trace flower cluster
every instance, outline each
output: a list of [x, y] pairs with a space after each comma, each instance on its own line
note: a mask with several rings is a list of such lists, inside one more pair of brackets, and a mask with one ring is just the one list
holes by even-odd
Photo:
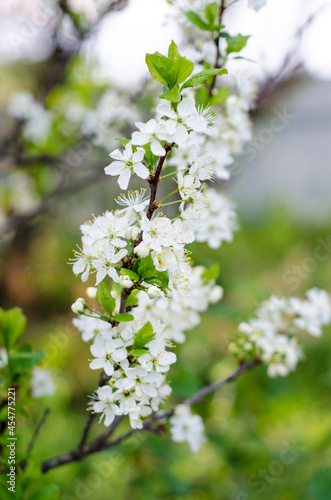
[[273, 376], [280, 375], [284, 376], [295, 369], [298, 362], [302, 357], [302, 352], [297, 340], [298, 333], [305, 331], [314, 336], [321, 336], [321, 327], [331, 322], [331, 299], [325, 291], [316, 288], [307, 291], [304, 301], [297, 298], [280, 298], [274, 295], [256, 311], [256, 317], [248, 322], [239, 324], [239, 335], [236, 341], [229, 346], [232, 353], [243, 359], [248, 356], [260, 359], [268, 366], [268, 375]]
[[117, 415], [129, 415], [130, 423], [133, 428], [142, 428], [144, 418], [159, 409], [160, 404], [171, 394], [171, 388], [166, 382], [166, 373], [176, 360], [176, 355], [167, 349], [171, 346], [165, 325], [157, 320], [151, 322], [139, 321], [124, 323], [114, 327], [98, 318], [80, 316], [74, 319], [74, 325], [82, 331], [84, 340], [93, 340], [91, 347], [91, 352], [94, 357], [90, 362], [90, 368], [94, 370], [103, 370], [108, 379], [108, 383], [98, 388], [90, 404], [91, 410], [101, 414], [100, 420], [107, 426], [111, 424]]

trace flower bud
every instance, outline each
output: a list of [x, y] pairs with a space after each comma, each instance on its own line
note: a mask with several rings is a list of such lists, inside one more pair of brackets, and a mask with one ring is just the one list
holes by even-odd
[[85, 309], [86, 304], [85, 300], [82, 298], [78, 298], [74, 304], [72, 304], [71, 308], [72, 312], [76, 314], [80, 314], [84, 312], [84, 307]]
[[128, 289], [132, 287], [133, 286], [133, 282], [128, 276], [122, 275], [121, 275], [119, 279], [119, 285], [123, 288], [128, 288]]
[[95, 287], [88, 287], [86, 291], [87, 296], [92, 299], [95, 299], [96, 298], [97, 288]]
[[138, 232], [137, 228], [134, 227], [130, 227], [125, 230], [125, 238], [127, 239], [136, 240], [138, 236]]
[[156, 286], [152, 285], [152, 286], [148, 288], [147, 293], [150, 299], [156, 299], [160, 297], [161, 293], [160, 289]]
[[209, 302], [213, 304], [219, 301], [223, 296], [223, 288], [220, 286], [214, 286], [209, 293], [209, 297], [208, 295]]
[[140, 258], [144, 258], [148, 256], [149, 254], [149, 247], [147, 246], [142, 242], [135, 248], [135, 252]]

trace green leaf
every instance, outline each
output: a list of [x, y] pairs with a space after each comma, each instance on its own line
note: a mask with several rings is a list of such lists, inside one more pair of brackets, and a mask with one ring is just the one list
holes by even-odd
[[139, 281], [139, 275], [133, 271], [125, 268], [122, 268], [120, 272], [122, 275], [126, 275], [127, 276], [131, 279], [135, 281]]
[[185, 13], [186, 16], [191, 23], [198, 27], [202, 30], [206, 31], [210, 31], [210, 26], [196, 13], [192, 11], [189, 11]]
[[211, 97], [210, 102], [211, 105], [219, 105], [225, 102], [230, 92], [231, 87], [224, 86], [219, 89], [218, 92]]
[[31, 344], [22, 344], [17, 348], [10, 352], [8, 363], [10, 372], [15, 376], [22, 376], [29, 372], [33, 367], [37, 365], [41, 362], [45, 355], [44, 351], [33, 350]]
[[146, 55], [146, 63], [150, 72], [152, 77], [164, 85], [167, 86], [170, 91], [180, 83], [186, 80], [192, 72], [194, 68], [194, 64], [180, 55], [176, 44], [172, 41], [169, 48], [168, 57], [164, 56], [158, 52]]
[[150, 278], [144, 279], [145, 282], [152, 285], [155, 285], [162, 289], [168, 287], [169, 281], [168, 273], [165, 271], [161, 272], [157, 272], [154, 276]]
[[[147, 353], [149, 351], [145, 349], [135, 349], [131, 351], [130, 350], [129, 355], [132, 355], [136, 357], [139, 357]], [[6, 416], [7, 418], [7, 414], [6, 412]]]
[[104, 281], [103, 283], [100, 283], [97, 289], [96, 297], [100, 304], [103, 309], [104, 309], [111, 317], [116, 305], [116, 301], [115, 300], [111, 295], [109, 288]]
[[148, 67], [150, 73], [153, 78], [163, 84], [169, 86], [166, 77], [167, 73], [171, 68], [171, 62], [169, 59], [158, 52], [153, 53], [155, 54], [146, 54], [146, 63]]
[[134, 272], [137, 272], [141, 280], [151, 278], [155, 275], [156, 271], [153, 261], [150, 255], [149, 255], [145, 258], [141, 259], [136, 262], [133, 268]]
[[134, 351], [135, 349], [139, 350], [143, 348], [150, 341], [151, 341], [154, 336], [153, 328], [150, 322], [148, 321], [137, 333], [135, 336], [133, 346]]
[[124, 137], [120, 138], [116, 138], [116, 140], [118, 140], [122, 146], [123, 147], [127, 146], [125, 145], [127, 144], [131, 141], [130, 140]]
[[60, 490], [58, 486], [54, 484], [50, 484], [42, 486], [28, 497], [28, 500], [60, 500]]
[[134, 320], [134, 316], [130, 314], [125, 313], [121, 313], [114, 316], [113, 319], [118, 322], [130, 322]]
[[235, 52], [240, 52], [245, 46], [250, 36], [244, 36], [240, 34], [236, 35], [238, 36], [231, 37], [227, 37], [227, 43], [228, 45], [226, 50], [227, 54], [229, 54]]
[[201, 276], [203, 280], [208, 281], [212, 280], [216, 280], [218, 278], [220, 270], [220, 268], [219, 264], [213, 264], [209, 269], [205, 269]]
[[188, 80], [182, 85], [181, 90], [182, 90], [189, 87], [196, 87], [200, 86], [204, 83], [212, 78], [217, 75], [221, 75], [229, 73], [225, 70], [227, 69], [223, 68], [221, 69], [212, 69], [204, 70], [201, 72], [195, 75]]
[[178, 85], [171, 90], [165, 92], [159, 96], [161, 99], [165, 99], [172, 102], [179, 103], [181, 99], [181, 95], [180, 94]]
[[7, 311], [0, 309], [0, 334], [2, 343], [3, 343], [8, 351], [12, 348], [20, 336], [24, 333], [26, 326], [27, 321], [21, 309], [16, 307], [11, 309]]
[[219, 7], [217, 2], [214, 2], [207, 5], [205, 11], [205, 16], [209, 24], [209, 25], [214, 26], [217, 18], [218, 17]]

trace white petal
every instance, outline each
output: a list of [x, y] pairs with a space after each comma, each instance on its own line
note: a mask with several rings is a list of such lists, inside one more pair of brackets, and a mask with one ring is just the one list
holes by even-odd
[[143, 179], [147, 179], [147, 178], [149, 175], [149, 171], [142, 163], [138, 163], [133, 166], [133, 169], [136, 175]]
[[165, 155], [166, 153], [165, 149], [162, 146], [158, 141], [153, 141], [151, 144], [151, 150], [154, 155], [157, 156], [161, 157]]
[[111, 175], [113, 176], [121, 174], [122, 170], [123, 171], [125, 167], [124, 163], [119, 161], [114, 161], [104, 169], [104, 170], [107, 175]]
[[121, 174], [118, 179], [118, 183], [121, 188], [122, 189], [126, 190], [128, 186], [131, 175], [131, 172], [129, 168], [126, 168]]

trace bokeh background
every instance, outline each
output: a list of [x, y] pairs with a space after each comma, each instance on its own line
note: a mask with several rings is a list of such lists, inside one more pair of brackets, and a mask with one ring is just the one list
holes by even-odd
[[[104, 92], [110, 92], [109, 113], [116, 94], [129, 97], [137, 116], [149, 117], [157, 90], [148, 80], [144, 62], [145, 51], [164, 51], [172, 38], [180, 37], [177, 20], [170, 16], [170, 8], [164, 0], [134, 0], [114, 2], [108, 10], [106, 2], [24, 2], [18, 0], [0, 3], [1, 40], [0, 45], [0, 137], [1, 307], [20, 306], [28, 317], [27, 339], [48, 352], [45, 366], [53, 371], [57, 394], [38, 401], [27, 409], [28, 418], [21, 417], [18, 426], [20, 444], [24, 448], [45, 408], [51, 408], [34, 453], [47, 458], [75, 447], [85, 420], [87, 394], [92, 394], [98, 378], [88, 367], [89, 350], [71, 324], [70, 306], [77, 296], [85, 296], [86, 285], [74, 276], [68, 263], [79, 237], [79, 224], [113, 206], [113, 199], [118, 193], [116, 181], [102, 176], [116, 137], [129, 131], [133, 116], [123, 118], [126, 106], [108, 129], [97, 103]], [[230, 31], [253, 35], [245, 50], [247, 58], [255, 60], [240, 67], [259, 82], [258, 107], [252, 112], [253, 137], [234, 166], [232, 180], [222, 187], [237, 203], [241, 227], [233, 243], [213, 252], [202, 244], [191, 247], [197, 264], [209, 265], [218, 260], [221, 270], [219, 281], [226, 291], [222, 302], [203, 315], [203, 323], [187, 335], [187, 343], [176, 350], [180, 361], [171, 368], [174, 401], [183, 399], [204, 385], [229, 374], [237, 364], [226, 350], [239, 322], [249, 317], [260, 302], [274, 293], [302, 296], [306, 289], [317, 285], [331, 292], [331, 115], [330, 2], [272, 1], [258, 14], [248, 10], [244, 1], [239, 1], [225, 19]], [[208, 440], [199, 453], [193, 455], [185, 444], [173, 444], [167, 435], [158, 436], [142, 433], [112, 450], [51, 471], [39, 481], [52, 481], [60, 485], [63, 499], [124, 499], [257, 500], [328, 500], [331, 496], [331, 329], [326, 327], [322, 339], [303, 337], [306, 357], [294, 373], [285, 378], [269, 379], [263, 366], [224, 387], [195, 408], [205, 419]], [[20, 139], [20, 125], [6, 113], [12, 94], [27, 89], [59, 117], [48, 139], [35, 145]], [[281, 124], [276, 131], [273, 125], [276, 116]]]

